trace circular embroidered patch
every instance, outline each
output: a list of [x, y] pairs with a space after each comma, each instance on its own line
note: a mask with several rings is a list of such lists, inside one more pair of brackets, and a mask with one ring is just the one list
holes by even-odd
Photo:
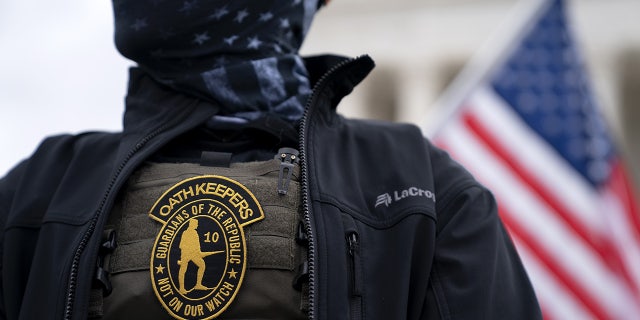
[[149, 216], [163, 224], [156, 238], [152, 251], [150, 266], [151, 282], [157, 297], [167, 312], [177, 319], [211, 319], [216, 317], [229, 307], [241, 286], [246, 268], [246, 249], [243, 227], [264, 218], [263, 210], [255, 197], [245, 186], [234, 180], [222, 176], [206, 175], [183, 180], [170, 188], [158, 199], [149, 212]]

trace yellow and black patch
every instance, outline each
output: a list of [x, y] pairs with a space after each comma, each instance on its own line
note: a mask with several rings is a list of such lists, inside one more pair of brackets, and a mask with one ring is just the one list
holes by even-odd
[[254, 195], [244, 186], [238, 182], [222, 176], [206, 175], [184, 180], [171, 187], [156, 201], [149, 213], [150, 217], [164, 224], [156, 238], [152, 251], [150, 266], [151, 282], [157, 297], [167, 312], [177, 319], [211, 319], [216, 317], [228, 308], [238, 292], [245, 274], [247, 256], [243, 227], [264, 218], [263, 210]]

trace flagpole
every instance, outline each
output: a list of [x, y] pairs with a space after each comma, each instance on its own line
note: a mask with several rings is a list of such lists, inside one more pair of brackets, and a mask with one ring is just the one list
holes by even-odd
[[459, 113], [463, 106], [464, 101], [473, 88], [491, 74], [497, 64], [501, 64], [517, 44], [516, 41], [533, 27], [532, 22], [550, 6], [554, 0], [521, 0], [513, 9], [509, 16], [500, 26], [501, 32], [496, 32], [483, 44], [434, 104], [433, 113], [420, 122], [422, 131], [427, 137], [435, 137], [447, 123]]

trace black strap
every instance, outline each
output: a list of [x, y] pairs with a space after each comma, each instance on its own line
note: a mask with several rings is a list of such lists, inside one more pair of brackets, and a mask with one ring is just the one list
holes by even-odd
[[225, 152], [203, 151], [201, 155], [201, 159], [200, 164], [201, 166], [218, 167], [229, 167], [231, 163], [232, 153]]
[[116, 232], [112, 229], [105, 229], [102, 235], [102, 241], [100, 246], [96, 263], [96, 268], [93, 287], [90, 292], [90, 301], [88, 313], [89, 318], [99, 318], [103, 316], [103, 298], [111, 294], [113, 288], [110, 279], [109, 271], [107, 268], [109, 255], [114, 251], [117, 245], [116, 238]]

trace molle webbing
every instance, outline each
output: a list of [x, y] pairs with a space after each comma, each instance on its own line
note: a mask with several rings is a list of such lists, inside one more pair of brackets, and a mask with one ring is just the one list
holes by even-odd
[[[249, 226], [245, 230], [248, 252], [248, 267], [293, 270], [297, 265], [294, 260], [296, 246], [294, 237], [299, 217], [298, 208], [299, 204], [298, 175], [296, 170], [290, 186], [292, 192], [287, 196], [282, 196], [277, 193], [277, 185], [279, 160], [253, 163], [238, 163], [229, 168], [203, 167], [196, 164], [150, 164], [143, 167], [130, 179], [122, 198], [116, 206], [109, 221], [109, 225], [117, 230], [118, 246], [110, 260], [110, 273], [115, 274], [121, 272], [149, 269], [149, 261], [152, 247], [160, 227], [159, 223], [149, 218], [148, 212], [155, 200], [159, 198], [166, 189], [184, 179], [199, 175], [221, 175], [238, 181], [252, 191], [265, 211], [265, 220]], [[119, 226], [112, 225], [113, 220], [119, 217]]]
[[[148, 163], [140, 167], [130, 178], [120, 193], [108, 220], [106, 228], [116, 230], [118, 245], [107, 261], [113, 284], [113, 293], [104, 299], [103, 310], [95, 310], [94, 314], [104, 314], [104, 319], [115, 319], [131, 307], [114, 307], [124, 304], [131, 285], [144, 292], [149, 284], [146, 301], [151, 306], [138, 306], [146, 312], [143, 318], [148, 318], [158, 314], [149, 310], [157, 308], [159, 312], [164, 312], [150, 287], [149, 270], [152, 248], [162, 225], [149, 217], [149, 210], [165, 191], [181, 181], [195, 176], [208, 175], [224, 176], [240, 183], [253, 193], [263, 209], [265, 218], [244, 228], [247, 251], [247, 269], [243, 283], [234, 301], [222, 317], [247, 317], [249, 311], [261, 305], [273, 303], [272, 298], [281, 304], [286, 301], [287, 306], [273, 305], [278, 311], [288, 310], [288, 317], [305, 317], [304, 313], [300, 310], [306, 297], [293, 289], [292, 284], [298, 267], [306, 258], [305, 249], [296, 243], [296, 233], [300, 218], [299, 166], [294, 168], [287, 195], [278, 193], [279, 159], [261, 162], [233, 163], [230, 168], [201, 166], [197, 164]], [[271, 292], [282, 292], [275, 298]], [[266, 312], [258, 309], [256, 316]]]

